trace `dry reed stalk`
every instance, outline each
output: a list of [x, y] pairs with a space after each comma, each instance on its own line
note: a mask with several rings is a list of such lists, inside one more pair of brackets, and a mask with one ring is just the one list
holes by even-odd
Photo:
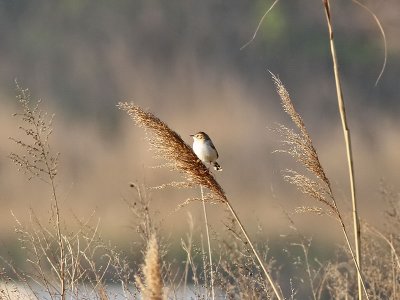
[[208, 298], [209, 291], [208, 293], [208, 283], [207, 268], [207, 264], [205, 251], [203, 239], [203, 233], [200, 233], [201, 249], [201, 256], [203, 267], [204, 285], [206, 292]]
[[211, 193], [211, 198], [205, 197], [207, 201], [213, 200], [226, 205], [238, 224], [263, 271], [276, 296], [279, 300], [283, 299], [277, 287], [264, 264], [264, 263], [253, 244], [241, 222], [236, 212], [228, 200], [222, 188], [208, 169], [197, 157], [190, 146], [185, 143], [179, 135], [158, 118], [151, 113], [145, 111], [138, 106], [131, 103], [124, 103], [120, 102], [116, 107], [127, 112], [138, 126], [150, 131], [154, 134], [148, 138], [152, 149], [158, 157], [164, 158], [168, 161], [170, 166], [184, 174], [189, 186], [199, 185], [207, 188]]
[[146, 300], [160, 300], [164, 299], [163, 292], [163, 283], [161, 273], [161, 264], [160, 260], [157, 240], [155, 234], [152, 234], [149, 239], [145, 256], [144, 264], [142, 267], [142, 271], [144, 279], [144, 283], [139, 276], [135, 276], [136, 282], [142, 293], [143, 298]]
[[350, 183], [352, 203], [353, 222], [356, 258], [359, 271], [357, 276], [358, 280], [358, 298], [361, 300], [363, 295], [362, 288], [363, 283], [361, 276], [361, 237], [360, 224], [358, 215], [355, 182], [355, 173], [353, 163], [353, 157], [350, 131], [348, 125], [340, 78], [338, 61], [335, 47], [334, 38], [329, 0], [323, 0], [328, 28], [331, 53], [333, 64], [334, 76], [335, 80], [338, 104], [339, 111], [341, 118], [344, 137], [345, 141]]
[[201, 192], [203, 211], [204, 218], [205, 220], [206, 232], [208, 248], [209, 259], [210, 269], [210, 277], [211, 293], [211, 297], [213, 300], [215, 299], [214, 282], [213, 266], [212, 259], [212, 255], [210, 238], [209, 231], [209, 225], [208, 220], [206, 207], [204, 195], [203, 188], [204, 187], [200, 186]]
[[284, 137], [283, 143], [287, 145], [288, 149], [284, 150], [278, 150], [275, 152], [283, 152], [288, 154], [294, 158], [308, 170], [312, 174], [317, 177], [318, 181], [312, 179], [305, 175], [300, 174], [292, 170], [286, 170], [284, 179], [295, 185], [303, 193], [313, 198], [327, 207], [329, 211], [325, 212], [317, 208], [300, 208], [301, 211], [319, 212], [318, 214], [324, 213], [335, 216], [340, 223], [346, 242], [356, 268], [358, 276], [361, 278], [361, 285], [368, 299], [366, 288], [359, 267], [358, 262], [352, 249], [345, 224], [342, 216], [338, 208], [331, 186], [330, 182], [326, 175], [320, 162], [316, 151], [303, 121], [301, 117], [295, 109], [288, 93], [286, 89], [278, 77], [271, 73], [277, 92], [280, 97], [282, 106], [300, 132], [299, 134], [283, 125], [279, 125], [275, 130]]
[[181, 245], [186, 254], [186, 259], [184, 272], [183, 283], [184, 287], [183, 288], [183, 295], [186, 295], [187, 286], [189, 270], [189, 267], [192, 267], [193, 276], [193, 280], [195, 285], [198, 285], [198, 283], [196, 275], [196, 270], [193, 263], [192, 257], [193, 235], [193, 231], [194, 225], [192, 216], [189, 212], [188, 215], [188, 221], [189, 229], [187, 235], [187, 241], [181, 240]]

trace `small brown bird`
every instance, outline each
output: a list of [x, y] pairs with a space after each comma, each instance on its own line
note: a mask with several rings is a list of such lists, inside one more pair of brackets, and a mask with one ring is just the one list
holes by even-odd
[[194, 139], [193, 146], [193, 150], [194, 152], [200, 160], [204, 163], [208, 163], [213, 165], [214, 169], [218, 171], [222, 171], [222, 170], [221, 166], [215, 161], [217, 160], [219, 156], [217, 151], [211, 139], [210, 138], [206, 133], [202, 132], [199, 132], [190, 136]]

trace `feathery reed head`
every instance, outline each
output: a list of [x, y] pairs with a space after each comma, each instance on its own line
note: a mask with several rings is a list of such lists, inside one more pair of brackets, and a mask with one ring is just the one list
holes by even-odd
[[144, 264], [142, 267], [142, 271], [144, 278], [144, 284], [139, 276], [134, 277], [138, 286], [142, 293], [143, 299], [150, 300], [163, 300], [163, 283], [161, 273], [161, 266], [158, 247], [157, 239], [155, 234], [153, 233], [148, 241]]
[[328, 178], [327, 178], [321, 165], [316, 151], [303, 121], [300, 115], [295, 109], [288, 92], [278, 77], [271, 73], [277, 92], [280, 97], [282, 106], [284, 110], [290, 117], [295, 125], [299, 129], [300, 133], [297, 133], [281, 124], [277, 130], [285, 139], [284, 143], [288, 145], [289, 149], [282, 152], [286, 152], [296, 159], [300, 163], [304, 165], [307, 169], [309, 171], [328, 185], [330, 185]]
[[288, 92], [278, 77], [271, 73], [277, 92], [280, 97], [282, 106], [284, 110], [289, 116], [300, 132], [297, 132], [279, 123], [275, 130], [284, 138], [283, 142], [288, 148], [276, 151], [287, 153], [306, 168], [309, 172], [318, 178], [319, 182], [292, 170], [286, 170], [284, 179], [297, 186], [300, 191], [324, 204], [329, 208], [330, 212], [337, 214], [337, 210], [334, 203], [330, 183], [319, 160], [318, 155], [314, 147], [310, 136], [300, 115], [295, 109]]
[[186, 178], [188, 186], [201, 185], [209, 189], [213, 196], [214, 200], [225, 202], [227, 199], [223, 190], [208, 169], [195, 154], [190, 146], [186, 144], [178, 134], [168, 127], [169, 126], [151, 113], [145, 111], [138, 106], [131, 103], [124, 103], [120, 102], [116, 107], [127, 112], [139, 127], [143, 127], [145, 130], [149, 130], [152, 134], [149, 138], [151, 149], [155, 151], [157, 157], [161, 157], [168, 161], [173, 168], [178, 170], [184, 174]]

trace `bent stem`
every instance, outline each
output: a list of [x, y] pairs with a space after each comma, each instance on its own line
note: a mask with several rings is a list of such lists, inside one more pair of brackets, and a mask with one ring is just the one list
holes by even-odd
[[[215, 299], [214, 286], [214, 280], [212, 260], [212, 256], [210, 240], [208, 219], [207, 214], [205, 202], [204, 194], [202, 185], [200, 185], [203, 210], [206, 228], [206, 232], [208, 248], [209, 257], [210, 271], [210, 276], [211, 292], [211, 296], [213, 300]], [[206, 270], [203, 271], [206, 272]]]
[[[349, 129], [346, 116], [345, 107], [338, 68], [338, 63], [334, 41], [329, 0], [323, 0], [326, 16], [329, 33], [330, 46], [333, 65], [336, 88], [339, 110], [341, 118], [343, 131], [346, 147], [349, 175], [351, 191], [354, 234], [355, 243], [356, 261], [358, 285], [358, 298], [361, 300], [363, 295], [362, 288], [363, 287], [366, 294], [365, 286], [362, 280], [361, 271], [361, 240], [360, 225], [358, 216], [356, 196], [354, 168], [353, 165], [353, 156], [351, 144], [350, 130]], [[349, 241], [348, 243], [349, 248], [351, 248]], [[345, 234], [347, 241], [347, 234]]]
[[224, 202], [227, 206], [229, 210], [238, 224], [247, 241], [248, 245], [249, 245], [262, 269], [278, 300], [283, 300], [278, 289], [274, 283], [271, 276], [268, 272], [261, 258], [250, 239], [246, 231], [231, 204], [227, 201]]

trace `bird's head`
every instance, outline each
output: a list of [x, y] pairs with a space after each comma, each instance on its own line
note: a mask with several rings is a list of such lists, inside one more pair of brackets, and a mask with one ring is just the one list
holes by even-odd
[[195, 140], [206, 140], [210, 139], [208, 135], [206, 133], [202, 132], [198, 132], [198, 133], [191, 135], [190, 136]]

